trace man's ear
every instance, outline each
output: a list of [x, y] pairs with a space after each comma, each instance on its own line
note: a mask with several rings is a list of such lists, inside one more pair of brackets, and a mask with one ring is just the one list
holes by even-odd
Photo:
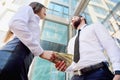
[[83, 18], [85, 17], [81, 17], [81, 20], [85, 19]]

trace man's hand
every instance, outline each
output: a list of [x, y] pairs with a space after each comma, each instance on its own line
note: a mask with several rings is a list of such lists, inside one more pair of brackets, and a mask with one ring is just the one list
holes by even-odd
[[60, 61], [56, 63], [55, 62], [55, 66], [58, 71], [63, 71], [64, 72], [65, 71], [67, 67], [66, 68], [66, 63], [64, 61]]
[[115, 75], [113, 79], [114, 80], [120, 80], [120, 75]]
[[54, 51], [45, 51], [38, 57], [40, 57], [49, 61], [54, 61], [56, 57]]
[[65, 71], [67, 67], [66, 68], [66, 63], [65, 62], [60, 60], [56, 60], [57, 58], [55, 54], [57, 53], [53, 51], [45, 51], [38, 57], [40, 57], [49, 61], [53, 62], [54, 63], [57, 70], [61, 71]]

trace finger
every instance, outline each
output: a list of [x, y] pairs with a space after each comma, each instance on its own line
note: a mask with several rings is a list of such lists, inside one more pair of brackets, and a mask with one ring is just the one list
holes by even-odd
[[56, 56], [53, 52], [52, 57], [52, 58], [56, 58]]
[[64, 66], [63, 70], [64, 72], [67, 68], [66, 64], [65, 67]]
[[56, 56], [53, 52], [53, 54], [51, 54], [50, 61], [54, 62], [55, 58], [56, 60]]
[[62, 68], [61, 67], [66, 63], [63, 61], [62, 62], [61, 61], [57, 67], [58, 70]]
[[60, 68], [64, 65], [64, 61], [60, 62], [58, 67]]
[[58, 61], [55, 65], [56, 68], [60, 66], [59, 65], [61, 64], [61, 61]]
[[59, 70], [62, 71], [64, 71], [66, 66], [66, 64], [63, 64]]

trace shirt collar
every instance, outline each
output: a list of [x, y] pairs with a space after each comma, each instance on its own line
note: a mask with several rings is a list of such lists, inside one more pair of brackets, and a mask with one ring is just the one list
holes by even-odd
[[[87, 25], [88, 24], [85, 24], [80, 27], [81, 30], [85, 28]], [[77, 29], [77, 33], [76, 36], [78, 34], [78, 30]]]
[[87, 24], [85, 24], [80, 27], [81, 30], [86, 27]]
[[35, 13], [35, 18], [39, 21], [40, 21], [40, 17], [36, 14]]

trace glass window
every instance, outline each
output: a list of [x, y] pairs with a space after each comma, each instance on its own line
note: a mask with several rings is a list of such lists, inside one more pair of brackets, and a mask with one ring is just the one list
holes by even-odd
[[94, 6], [94, 11], [99, 14], [106, 15], [108, 14], [108, 10], [107, 12], [105, 9], [98, 7]]
[[103, 4], [102, 1], [103, 0], [91, 0], [89, 1], [95, 3], [99, 4]]
[[90, 12], [89, 11], [87, 6], [84, 11], [86, 13]]
[[111, 10], [115, 7], [114, 5], [110, 4], [107, 3], [108, 8]]
[[101, 22], [103, 21], [103, 19], [99, 17], [97, 17], [98, 21]]
[[72, 3], [71, 3], [73, 7], [75, 7], [78, 1], [79, 0], [71, 0]]
[[87, 24], [91, 24], [92, 22], [92, 20], [89, 14], [87, 13], [83, 13], [81, 14], [84, 18], [85, 16], [85, 18], [87, 22]]
[[69, 14], [68, 10], [69, 12], [68, 8], [66, 7], [63, 8], [64, 12], [63, 10], [63, 16], [64, 18], [68, 18], [68, 14]]
[[55, 4], [54, 5], [54, 10], [53, 14], [57, 15], [58, 16], [62, 16], [63, 7], [59, 5]]
[[109, 0], [111, 1], [115, 3], [116, 3], [120, 2], [120, 0]]
[[52, 2], [51, 5], [50, 3], [48, 7], [49, 9], [48, 8], [47, 13], [52, 14], [53, 14], [54, 9], [53, 11], [54, 8], [54, 4]]
[[91, 24], [92, 22], [91, 16], [87, 14], [85, 14], [85, 18], [86, 18], [88, 24]]
[[69, 0], [62, 0], [64, 1], [62, 2], [69, 3]]
[[104, 23], [105, 27], [111, 32], [115, 32], [113, 25], [112, 26], [111, 22], [108, 22]]
[[65, 6], [61, 5], [51, 2], [48, 7], [49, 8], [47, 12], [47, 13], [51, 14], [65, 18], [68, 18], [69, 12], [69, 8]]
[[69, 0], [56, 0], [64, 3], [69, 3]]
[[63, 3], [69, 3], [69, 0], [56, 0]]
[[120, 12], [120, 11], [115, 11], [117, 12], [113, 14], [113, 16], [115, 20], [120, 22], [120, 14], [119, 16]]
[[35, 59], [36, 63], [35, 61], [34, 66], [32, 74], [32, 79], [30, 80], [65, 80], [65, 73], [63, 72], [57, 71], [53, 63], [50, 63], [49, 61], [42, 59], [41, 59], [38, 57], [36, 57]]
[[43, 40], [44, 40], [52, 42], [61, 44], [65, 44], [66, 46], [68, 38], [68, 33], [67, 26], [62, 24], [49, 21], [45, 21], [43, 32], [41, 38]]
[[[71, 11], [74, 11], [77, 4], [78, 0], [71, 0]], [[73, 14], [73, 12], [70, 13]]]

